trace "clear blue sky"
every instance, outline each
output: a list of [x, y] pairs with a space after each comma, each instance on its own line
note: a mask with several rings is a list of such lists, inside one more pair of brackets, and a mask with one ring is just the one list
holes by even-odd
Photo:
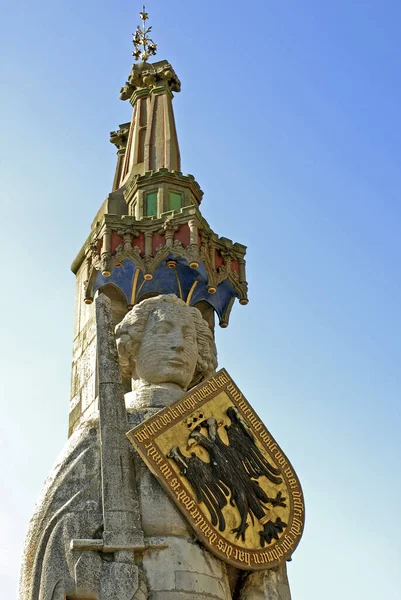
[[[401, 600], [400, 366], [401, 348], [400, 290], [401, 172], [401, 3], [394, 0], [273, 2], [259, 0], [248, 4], [231, 0], [192, 2], [154, 0], [147, 3], [159, 58], [169, 59], [183, 83], [174, 103], [184, 172], [194, 174], [204, 191], [203, 213], [217, 233], [248, 245], [249, 306], [234, 305], [229, 328], [216, 333], [221, 367], [225, 366], [288, 455], [303, 484], [308, 514], [304, 536], [288, 569], [294, 600]], [[4, 598], [15, 598], [20, 555], [28, 521], [41, 486], [65, 440], [67, 428], [74, 291], [74, 277], [68, 268], [87, 235], [93, 217], [112, 186], [116, 151], [108, 141], [108, 132], [130, 119], [129, 105], [117, 99], [131, 67], [131, 39], [141, 5], [123, 0], [36, 2], [15, 0], [0, 7], [0, 162], [2, 247], [1, 340], [1, 410], [0, 577]]]

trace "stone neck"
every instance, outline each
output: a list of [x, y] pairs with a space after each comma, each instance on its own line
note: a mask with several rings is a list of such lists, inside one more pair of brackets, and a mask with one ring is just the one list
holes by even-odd
[[140, 380], [133, 381], [133, 391], [125, 394], [126, 407], [128, 411], [145, 408], [163, 408], [172, 404], [184, 396], [186, 392], [179, 386], [173, 383], [153, 384]]

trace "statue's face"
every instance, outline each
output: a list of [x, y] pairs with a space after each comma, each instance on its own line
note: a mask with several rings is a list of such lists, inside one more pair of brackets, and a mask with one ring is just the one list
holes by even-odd
[[198, 354], [196, 332], [193, 320], [189, 310], [186, 306], [180, 306], [167, 304], [162, 307], [155, 309], [149, 316], [136, 359], [136, 373], [138, 378], [150, 383], [158, 384], [163, 383], [177, 383], [181, 388], [187, 389], [194, 375]]

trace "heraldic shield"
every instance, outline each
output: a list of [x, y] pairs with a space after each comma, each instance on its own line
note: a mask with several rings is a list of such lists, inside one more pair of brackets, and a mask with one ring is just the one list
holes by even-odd
[[222, 369], [217, 374], [194, 388], [176, 403], [160, 411], [126, 434], [146, 464], [181, 511], [207, 549], [229, 564], [248, 570], [271, 568], [290, 558], [301, 537], [304, 524], [304, 504], [301, 486], [293, 468], [287, 458], [226, 371]]

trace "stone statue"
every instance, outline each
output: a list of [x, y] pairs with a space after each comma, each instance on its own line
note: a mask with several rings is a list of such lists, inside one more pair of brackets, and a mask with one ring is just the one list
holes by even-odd
[[212, 333], [198, 309], [188, 306], [174, 295], [172, 294], [148, 299], [135, 306], [116, 328], [117, 345], [122, 374], [126, 377], [132, 378], [132, 393], [126, 396], [128, 408], [144, 406], [153, 407], [164, 407], [179, 399], [185, 391], [214, 373], [217, 366], [217, 355]]
[[[30, 525], [21, 575], [20, 600], [63, 600], [67, 599], [104, 600], [229, 600], [234, 597], [244, 600], [291, 600], [284, 566], [267, 571], [247, 573], [230, 567], [206, 551], [195, 538], [192, 530], [139, 457], [132, 452], [131, 464], [135, 464], [135, 479], [129, 484], [139, 505], [140, 522], [144, 543], [139, 551], [109, 553], [88, 547], [78, 550], [70, 548], [72, 540], [99, 542], [104, 533], [105, 473], [104, 458], [107, 454], [98, 417], [84, 423], [74, 432], [46, 482]], [[161, 408], [179, 399], [187, 390], [214, 373], [217, 365], [216, 349], [211, 331], [198, 309], [188, 306], [174, 295], [164, 295], [144, 300], [133, 308], [116, 328], [116, 340], [122, 375], [133, 378], [132, 392], [126, 394], [127, 429], [132, 428]], [[98, 346], [101, 333], [98, 326]]]
[[[209, 327], [196, 308], [190, 307], [173, 295], [165, 295], [146, 300], [133, 308], [116, 328], [117, 345], [121, 367], [125, 377], [131, 377], [133, 392], [126, 395], [127, 407], [131, 414], [133, 427], [152, 414], [154, 410], [175, 402], [189, 389], [214, 373], [217, 366], [217, 356], [215, 344]], [[222, 562], [203, 549], [194, 539], [192, 530], [143, 463], [137, 457], [136, 468], [143, 529], [145, 536], [162, 536], [168, 540], [168, 549], [144, 555], [143, 564], [149, 586], [157, 600], [172, 598], [194, 600], [193, 592], [198, 600], [212, 597], [227, 600], [236, 597], [246, 600], [291, 600], [285, 566], [267, 571], [244, 573]]]

